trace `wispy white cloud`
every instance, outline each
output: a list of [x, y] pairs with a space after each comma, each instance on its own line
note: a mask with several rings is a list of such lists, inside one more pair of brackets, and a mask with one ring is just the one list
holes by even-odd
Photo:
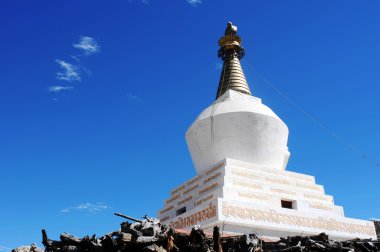
[[73, 47], [83, 51], [85, 55], [90, 55], [96, 53], [100, 50], [100, 47], [95, 39], [91, 37], [87, 36], [81, 36], [78, 43], [74, 44], [73, 43]]
[[126, 98], [127, 96], [128, 100], [136, 102], [141, 102], [141, 99], [136, 95], [135, 95], [128, 93], [127, 95], [126, 93]]
[[189, 4], [195, 7], [203, 2], [201, 1], [203, 0], [186, 0]]
[[13, 249], [0, 245], [0, 251], [10, 251]]
[[77, 56], [71, 55], [70, 56], [71, 58], [79, 62], [80, 62], [80, 60]]
[[215, 64], [215, 69], [217, 70], [221, 70], [223, 66], [224, 65], [218, 62]]
[[100, 202], [95, 204], [89, 203], [83, 203], [73, 207], [68, 207], [61, 210], [61, 212], [66, 213], [73, 211], [84, 211], [92, 213], [97, 213], [110, 208], [111, 207], [103, 203]]
[[[148, 5], [150, 2], [150, 0], [139, 0], [138, 2], [142, 3], [143, 4]], [[132, 0], [128, 0], [129, 3], [135, 2]]]
[[57, 59], [56, 61], [59, 66], [61, 67], [62, 71], [57, 73], [56, 75], [57, 79], [71, 82], [72, 81], [81, 81], [81, 78], [78, 67], [67, 62], [63, 60], [59, 60]]
[[375, 221], [380, 222], [380, 219], [378, 218], [370, 218], [371, 221]]
[[86, 67], [82, 66], [81, 69], [87, 76], [92, 76], [92, 74], [93, 74], [91, 70]]
[[51, 92], [59, 93], [60, 92], [65, 91], [69, 91], [74, 89], [74, 87], [72, 86], [50, 86], [49, 88], [48, 86], [48, 91]]
[[[83, 53], [74, 55], [69, 55], [71, 59], [68, 61], [57, 59], [54, 61], [60, 66], [60, 71], [56, 72], [56, 79], [63, 81], [71, 82], [78, 81], [82, 81], [82, 75], [92, 75], [91, 71], [81, 64], [82, 57], [94, 54], [100, 51], [100, 46], [94, 38], [87, 36], [81, 36], [78, 42], [71, 45], [75, 48], [78, 49]], [[52, 93], [58, 93], [75, 89], [73, 86], [67, 86], [57, 85], [55, 86], [49, 86], [48, 91]], [[59, 98], [53, 98], [53, 101], [57, 101]], [[149, 0], [140, 0], [145, 1], [147, 5]], [[73, 61], [75, 63], [69, 63]]]

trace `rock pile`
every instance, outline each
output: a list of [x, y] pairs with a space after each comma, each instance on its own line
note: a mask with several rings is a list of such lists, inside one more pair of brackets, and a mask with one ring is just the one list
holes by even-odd
[[[59, 240], [53, 240], [49, 239], [45, 230], [42, 230], [43, 245], [45, 246], [45, 252], [137, 252], [149, 251], [154, 252], [174, 252], [178, 251], [189, 252], [259, 252], [269, 251], [273, 252], [298, 251], [361, 251], [365, 252], [380, 251], [380, 240], [363, 240], [357, 239], [340, 242], [330, 240], [328, 236], [324, 233], [314, 236], [297, 236], [282, 238], [277, 241], [272, 241], [264, 239], [254, 234], [244, 235], [222, 235], [218, 227], [214, 227], [213, 234], [206, 235], [200, 226], [194, 226], [190, 233], [182, 230], [174, 230], [167, 226], [160, 223], [158, 219], [152, 218], [145, 216], [141, 220], [120, 214], [115, 214], [131, 221], [122, 222], [119, 230], [107, 234], [100, 237], [92, 236], [87, 236], [80, 238], [74, 236], [67, 233], [62, 233]], [[12, 250], [12, 252], [40, 252], [35, 245], [28, 247], [24, 247]]]

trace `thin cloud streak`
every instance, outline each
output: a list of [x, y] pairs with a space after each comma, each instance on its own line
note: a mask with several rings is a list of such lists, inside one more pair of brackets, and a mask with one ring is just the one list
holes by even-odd
[[64, 91], [69, 91], [74, 89], [74, 87], [72, 86], [50, 86], [48, 89], [49, 93], [50, 92], [58, 93]]
[[68, 207], [61, 210], [61, 212], [66, 213], [74, 211], [83, 211], [91, 213], [98, 213], [102, 211], [110, 208], [111, 207], [102, 203], [98, 203], [94, 204], [90, 203], [83, 203], [73, 207]]
[[80, 76], [78, 67], [67, 62], [63, 60], [59, 60], [57, 59], [56, 61], [59, 66], [61, 67], [62, 71], [63, 72], [57, 72], [56, 77], [56, 78], [60, 80], [72, 82], [73, 81], [81, 81], [81, 77]]
[[[140, 0], [139, 2], [143, 4], [148, 5], [150, 2], [150, 0]], [[135, 2], [132, 0], [128, 0], [129, 3]]]
[[223, 68], [223, 64], [218, 62], [218, 63], [215, 64], [215, 69], [217, 70], [221, 70]]
[[129, 93], [127, 94], [126, 95], [128, 99], [128, 100], [137, 102], [141, 102], [141, 99], [136, 95], [134, 95]]
[[0, 251], [10, 251], [13, 249], [0, 245]]
[[188, 3], [193, 6], [195, 7], [199, 5], [200, 4], [202, 4], [202, 0], [186, 0], [187, 2]]
[[80, 60], [77, 56], [71, 55], [70, 56], [71, 58], [79, 62], [80, 62]]
[[81, 36], [78, 43], [72, 45], [75, 48], [83, 51], [85, 55], [91, 55], [97, 53], [100, 49], [100, 47], [95, 39], [91, 37], [87, 36]]

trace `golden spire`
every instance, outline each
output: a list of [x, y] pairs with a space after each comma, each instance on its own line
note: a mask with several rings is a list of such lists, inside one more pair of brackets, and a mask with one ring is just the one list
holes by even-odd
[[246, 94], [251, 95], [251, 93], [243, 71], [240, 63], [240, 59], [244, 57], [244, 50], [242, 46], [241, 47], [242, 40], [237, 34], [237, 27], [233, 26], [231, 22], [228, 22], [226, 30], [224, 36], [220, 38], [219, 43], [220, 48], [218, 52], [218, 57], [222, 59], [224, 62], [221, 75], [217, 92], [216, 99], [217, 99], [229, 89]]

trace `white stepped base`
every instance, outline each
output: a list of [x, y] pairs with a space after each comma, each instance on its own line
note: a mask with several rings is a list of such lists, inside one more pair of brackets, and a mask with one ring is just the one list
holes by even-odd
[[[323, 186], [315, 184], [314, 177], [306, 175], [264, 167], [259, 167], [253, 164], [230, 159], [228, 158], [208, 169], [205, 173], [190, 180], [175, 189], [171, 193], [171, 198], [166, 201], [163, 209], [159, 211], [157, 216], [163, 224], [168, 224], [177, 229], [191, 229], [194, 225], [199, 224], [205, 229], [212, 229], [215, 224], [223, 228], [225, 232], [234, 233], [257, 233], [262, 236], [277, 237], [283, 237], [297, 235], [314, 235], [323, 232], [327, 233], [332, 239], [341, 240], [356, 238], [369, 238], [376, 239], [374, 222], [354, 219], [344, 217], [342, 207], [334, 205], [332, 196], [325, 195]], [[281, 200], [293, 201], [293, 209], [281, 208]]]

